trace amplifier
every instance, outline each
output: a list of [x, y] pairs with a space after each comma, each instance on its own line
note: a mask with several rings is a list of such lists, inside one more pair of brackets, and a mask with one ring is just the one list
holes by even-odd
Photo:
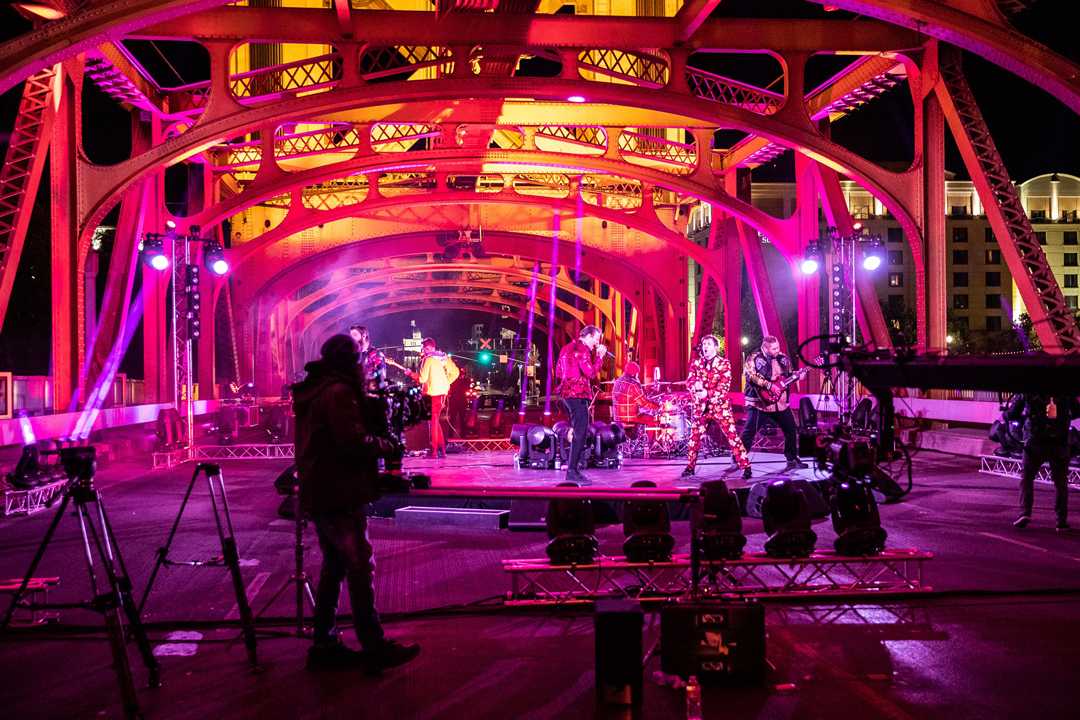
[[766, 671], [765, 649], [765, 608], [757, 601], [710, 601], [677, 603], [661, 608], [661, 666], [664, 673], [685, 678], [696, 675], [701, 684], [748, 684], [762, 682]]

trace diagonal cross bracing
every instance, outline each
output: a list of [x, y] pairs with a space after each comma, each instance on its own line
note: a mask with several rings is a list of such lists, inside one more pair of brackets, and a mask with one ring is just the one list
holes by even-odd
[[33, 75], [26, 81], [3, 165], [0, 169], [0, 328], [2, 328], [43, 166], [48, 132], [53, 111], [50, 106], [56, 69], [50, 67]]

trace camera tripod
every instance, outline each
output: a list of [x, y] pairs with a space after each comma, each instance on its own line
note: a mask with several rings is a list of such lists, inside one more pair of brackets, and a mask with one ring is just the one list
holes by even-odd
[[[158, 549], [156, 562], [149, 578], [138, 608], [140, 613], [144, 609], [161, 566], [217, 567], [226, 566], [231, 578], [239, 612], [243, 637], [250, 665], [257, 667], [255, 623], [240, 570], [238, 552], [221, 469], [219, 465], [210, 463], [199, 463], [194, 470], [178, 512], [163, 546]], [[206, 560], [175, 561], [169, 558], [169, 551], [200, 473], [206, 476], [211, 506], [223, 556]]]
[[[15, 593], [1, 624], [0, 629], [6, 629], [69, 506], [73, 504], [81, 535], [83, 548], [93, 598], [87, 602], [30, 604], [30, 608], [82, 608], [101, 613], [104, 618], [126, 717], [135, 719], [141, 715], [126, 647], [125, 624], [135, 642], [148, 673], [149, 687], [160, 687], [160, 666], [154, 655], [132, 595], [130, 580], [100, 494], [93, 486], [93, 448], [75, 448], [82, 451], [90, 450], [85, 464], [74, 474], [64, 463], [70, 477], [61, 503], [41, 542], [18, 589]], [[101, 571], [105, 575], [104, 583], [98, 584]]]
[[305, 552], [304, 537], [307, 526], [307, 521], [299, 505], [298, 486], [296, 479], [296, 467], [294, 463], [283, 474], [291, 472], [294, 481], [286, 497], [295, 500], [294, 521], [294, 572], [274, 593], [256, 615], [257, 618], [262, 616], [291, 585], [295, 585], [295, 628], [296, 636], [302, 638], [308, 634], [305, 624], [305, 598], [314, 611], [315, 601], [310, 579], [304, 568], [304, 556]]

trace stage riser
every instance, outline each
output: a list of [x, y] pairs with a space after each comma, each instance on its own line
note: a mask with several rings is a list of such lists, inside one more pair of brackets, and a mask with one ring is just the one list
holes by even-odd
[[498, 529], [506, 527], [509, 514], [508, 510], [442, 507], [419, 507], [411, 505], [394, 511], [395, 523], [403, 527], [435, 527], [439, 526], [475, 529]]

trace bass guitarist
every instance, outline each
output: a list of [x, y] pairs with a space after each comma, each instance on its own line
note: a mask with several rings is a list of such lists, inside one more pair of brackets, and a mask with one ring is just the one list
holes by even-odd
[[740, 439], [749, 451], [759, 428], [764, 422], [771, 422], [780, 428], [784, 436], [784, 454], [787, 460], [784, 472], [809, 467], [799, 460], [797, 450], [797, 427], [788, 402], [789, 386], [806, 373], [806, 368], [794, 373], [789, 357], [781, 352], [779, 341], [775, 336], [765, 336], [759, 350], [753, 352], [746, 360], [744, 374], [746, 380], [745, 397], [747, 408], [746, 423]]

